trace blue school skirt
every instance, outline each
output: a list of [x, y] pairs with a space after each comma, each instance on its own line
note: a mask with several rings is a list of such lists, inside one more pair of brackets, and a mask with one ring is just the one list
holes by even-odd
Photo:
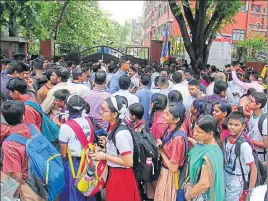
[[[95, 196], [91, 197], [87, 197], [82, 194], [74, 185], [74, 182], [71, 171], [69, 160], [68, 159], [63, 161], [64, 165], [64, 169], [65, 185], [63, 190], [61, 194], [60, 193], [59, 201], [96, 201]], [[79, 167], [80, 162], [80, 158], [74, 157], [72, 158], [75, 172], [77, 172]]]

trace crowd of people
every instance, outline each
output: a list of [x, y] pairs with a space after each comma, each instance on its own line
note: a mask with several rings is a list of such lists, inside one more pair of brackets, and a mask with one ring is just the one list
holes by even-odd
[[[254, 189], [262, 184], [257, 182], [259, 165], [267, 166], [267, 120], [267, 97], [258, 72], [253, 71], [245, 72], [240, 65], [228, 65], [221, 71], [214, 66], [207, 65], [197, 76], [186, 61], [178, 61], [169, 65], [159, 65], [155, 63], [144, 66], [131, 62], [128, 58], [121, 58], [119, 65], [112, 62], [106, 63], [102, 61], [77, 63], [60, 59], [52, 64], [42, 55], [33, 60], [23, 60], [25, 58], [1, 59], [1, 171], [17, 181], [19, 185], [13, 197], [25, 200], [45, 200], [27, 184], [29, 166], [25, 145], [12, 141], [4, 141], [8, 136], [15, 133], [27, 138], [32, 137], [28, 124], [33, 125], [38, 131], [42, 131], [43, 115], [28, 103], [33, 101], [59, 128], [58, 143], [63, 162], [65, 186], [56, 200], [71, 201], [101, 200], [103, 196], [106, 201], [138, 201], [142, 200], [171, 201], [179, 200], [180, 190], [184, 191], [185, 201], [242, 201], [250, 198]], [[87, 156], [96, 161], [107, 161], [108, 169], [108, 176], [105, 186], [105, 196], [103, 191], [91, 197], [83, 195], [76, 187], [72, 173], [78, 171], [83, 149], [79, 135], [70, 125], [70, 120], [78, 125], [87, 139], [95, 136], [95, 143], [99, 150]], [[152, 135], [161, 158], [161, 169], [159, 177], [151, 182], [141, 182], [136, 179], [133, 169], [134, 144], [132, 131], [139, 132], [144, 130]], [[105, 136], [92, 133], [92, 124], [104, 130]], [[179, 173], [185, 174], [182, 186], [178, 186]], [[187, 165], [187, 172], [181, 171]], [[258, 201], [264, 200], [264, 195]]]

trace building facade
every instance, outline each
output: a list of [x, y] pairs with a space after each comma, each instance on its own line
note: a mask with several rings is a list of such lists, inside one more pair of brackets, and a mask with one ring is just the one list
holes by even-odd
[[[143, 23], [142, 27], [143, 31], [141, 41], [142, 45], [150, 47], [151, 41], [155, 40], [162, 41], [164, 40], [165, 28], [167, 23], [169, 24], [170, 30], [169, 29], [171, 43], [170, 47], [171, 55], [178, 55], [182, 54], [183, 50], [181, 50], [182, 44], [181, 46], [182, 40], [180, 36], [180, 29], [176, 20], [171, 11], [169, 7], [168, 1], [145, 1], [143, 11]], [[226, 35], [232, 36], [233, 49], [235, 49], [235, 44], [239, 41], [252, 37], [254, 35], [258, 35], [260, 34], [265, 35], [267, 30], [267, 1], [263, 1], [247, 0], [249, 1], [244, 1], [239, 11], [235, 17], [234, 23], [227, 26], [221, 30], [221, 34]], [[195, 1], [189, 1], [190, 7], [194, 7]]]

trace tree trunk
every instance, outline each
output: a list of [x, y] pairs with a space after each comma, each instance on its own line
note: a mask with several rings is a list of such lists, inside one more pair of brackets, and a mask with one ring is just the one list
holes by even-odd
[[13, 9], [10, 13], [9, 18], [9, 36], [12, 37], [18, 37], [18, 25], [16, 21], [16, 14], [14, 10]]

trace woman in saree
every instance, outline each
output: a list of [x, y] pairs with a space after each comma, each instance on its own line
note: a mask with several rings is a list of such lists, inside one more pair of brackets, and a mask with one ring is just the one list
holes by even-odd
[[196, 120], [194, 131], [194, 137], [198, 144], [191, 139], [190, 142], [195, 144], [189, 153], [189, 183], [187, 183], [185, 197], [187, 201], [224, 201], [224, 175], [223, 162], [224, 162], [222, 149], [221, 148], [221, 143], [219, 139], [219, 134], [217, 130], [217, 123], [215, 119], [210, 115], [205, 115]]

